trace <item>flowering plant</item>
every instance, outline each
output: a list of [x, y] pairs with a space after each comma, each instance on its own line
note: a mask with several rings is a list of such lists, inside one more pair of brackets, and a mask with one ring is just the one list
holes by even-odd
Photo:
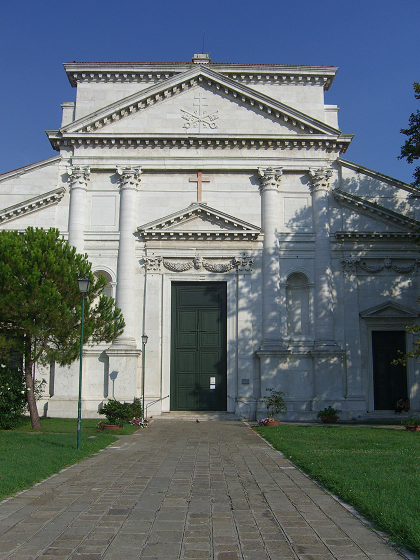
[[144, 428], [148, 426], [149, 422], [149, 420], [147, 419], [138, 418], [134, 417], [130, 422], [132, 424], [136, 426]]
[[275, 419], [273, 418], [263, 418], [259, 420], [258, 423], [259, 426], [266, 426], [273, 422], [275, 422]]

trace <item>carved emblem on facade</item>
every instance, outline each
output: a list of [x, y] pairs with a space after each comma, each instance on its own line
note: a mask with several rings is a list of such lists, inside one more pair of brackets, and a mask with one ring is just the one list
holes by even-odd
[[160, 269], [160, 265], [162, 261], [162, 257], [158, 256], [159, 257], [144, 257], [143, 259], [145, 267], [147, 271], [159, 271]]
[[197, 129], [200, 133], [202, 128], [218, 129], [218, 127], [215, 121], [219, 118], [218, 111], [210, 113], [206, 112], [205, 108], [207, 105], [207, 99], [201, 91], [195, 95], [195, 102], [192, 104], [198, 108], [191, 113], [185, 110], [181, 109], [182, 117], [185, 121], [183, 128], [188, 129], [192, 128]]

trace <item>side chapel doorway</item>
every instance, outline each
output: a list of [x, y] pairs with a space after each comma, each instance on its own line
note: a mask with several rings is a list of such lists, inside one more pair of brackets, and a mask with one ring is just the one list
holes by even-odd
[[407, 388], [407, 367], [401, 364], [393, 365], [392, 361], [400, 356], [399, 351], [406, 353], [405, 331], [372, 331], [373, 376], [374, 386], [374, 410], [394, 410], [397, 400], [401, 398], [405, 399], [408, 397]]
[[227, 333], [226, 329], [227, 311], [226, 284], [221, 282], [172, 282], [171, 294], [171, 410], [212, 411], [227, 411]]

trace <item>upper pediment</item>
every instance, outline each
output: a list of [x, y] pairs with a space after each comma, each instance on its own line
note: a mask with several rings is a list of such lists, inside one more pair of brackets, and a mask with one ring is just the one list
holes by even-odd
[[[319, 136], [337, 138], [341, 135], [340, 131], [291, 107], [273, 99], [204, 66], [198, 65], [193, 68], [151, 86], [73, 122], [61, 128], [59, 132], [62, 137], [75, 134], [88, 135], [126, 134], [134, 131], [140, 134], [144, 132], [169, 134], [174, 133], [195, 134], [234, 133], [237, 126], [239, 135], [243, 132], [258, 134]], [[201, 97], [208, 96], [204, 102], [199, 99], [201, 91]]]
[[192, 203], [188, 208], [138, 227], [138, 232], [144, 239], [171, 240], [187, 240], [191, 239], [206, 240], [217, 239], [252, 240], [257, 239], [261, 232], [260, 228], [219, 211], [209, 207], [204, 203]]

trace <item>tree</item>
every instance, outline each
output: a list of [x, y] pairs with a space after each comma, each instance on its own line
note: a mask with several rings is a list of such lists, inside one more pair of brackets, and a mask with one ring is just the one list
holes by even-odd
[[[420, 112], [418, 109], [416, 113], [412, 113], [409, 118], [409, 128], [403, 129], [400, 132], [408, 137], [405, 143], [401, 148], [401, 154], [398, 159], [402, 159], [406, 158], [408, 163], [413, 163], [413, 161], [420, 158]], [[414, 179], [413, 186], [420, 187], [420, 166], [417, 166], [413, 175]], [[420, 83], [414, 82], [413, 86], [415, 93], [415, 98], [420, 100]]]
[[28, 404], [33, 428], [40, 428], [41, 424], [36, 406], [32, 373], [35, 361], [45, 365], [55, 362], [62, 366], [69, 365], [79, 357], [81, 324], [81, 296], [78, 289], [77, 278], [88, 277], [91, 281], [90, 291], [85, 300], [84, 313], [84, 343], [111, 342], [123, 332], [125, 324], [120, 310], [116, 308], [114, 300], [100, 294], [107, 283], [104, 277], [95, 278], [86, 255], [77, 254], [74, 248], [61, 238], [58, 229], [47, 230], [28, 228], [23, 234], [16, 231], [0, 231], [0, 285], [2, 289], [0, 300], [0, 348], [4, 357], [5, 352], [18, 352], [22, 356]]

